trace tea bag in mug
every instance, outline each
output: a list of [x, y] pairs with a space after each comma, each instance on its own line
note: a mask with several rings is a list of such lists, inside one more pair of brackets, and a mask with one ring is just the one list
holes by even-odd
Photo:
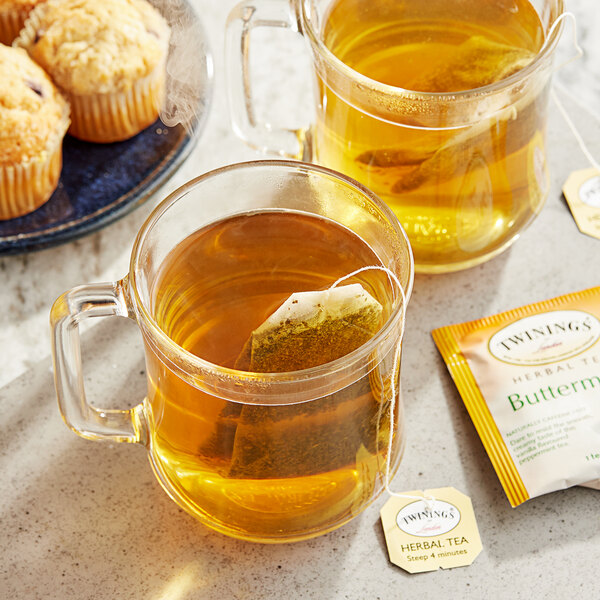
[[[455, 176], [457, 170], [464, 161], [476, 153], [477, 147], [485, 147], [491, 140], [494, 147], [503, 143], [507, 155], [517, 150], [536, 133], [537, 121], [536, 115], [541, 114], [541, 109], [533, 99], [527, 103], [522, 100], [505, 111], [507, 123], [516, 117], [517, 111], [521, 113], [521, 126], [505, 138], [494, 131], [487, 119], [452, 137], [410, 173], [397, 180], [393, 187], [395, 194], [415, 189], [433, 178], [438, 181], [446, 181]], [[416, 90], [441, 93], [473, 89], [500, 81], [522, 69], [533, 61], [535, 54], [528, 50], [491, 41], [480, 36], [472, 36], [457, 48], [454, 60], [449, 63], [445, 61], [443, 68], [423, 74], [411, 87]]]
[[[371, 168], [395, 169], [394, 174], [397, 178], [391, 187], [393, 193], [403, 193], [412, 191], [432, 181], [449, 181], [478, 153], [478, 148], [487, 148], [492, 141], [492, 154], [501, 150], [509, 154], [517, 150], [535, 134], [541, 107], [531, 98], [510, 106], [502, 120], [511, 121], [520, 113], [520, 124], [510, 136], [494, 131], [494, 124], [487, 119], [458, 132], [439, 146], [433, 138], [428, 145], [410, 149], [381, 148], [364, 152], [355, 161]], [[444, 57], [443, 67], [433, 69], [422, 74], [409, 85], [410, 89], [430, 93], [449, 93], [477, 88], [502, 80], [520, 70], [533, 61], [535, 54], [528, 50], [495, 42], [480, 36], [472, 36], [456, 48], [453, 58]], [[470, 168], [482, 168], [476, 162]]]
[[422, 74], [409, 85], [411, 90], [433, 93], [448, 93], [474, 89], [497, 82], [517, 72], [532, 62], [536, 55], [529, 50], [496, 42], [479, 35], [474, 35], [458, 46], [451, 58], [445, 57], [440, 67], [433, 66], [432, 70]]
[[[310, 402], [283, 406], [245, 405], [241, 407], [233, 445], [229, 476], [251, 478], [305, 476], [342, 467], [356, 460], [357, 453], [374, 439], [373, 432], [382, 414], [377, 397], [372, 393], [369, 378], [365, 377], [342, 390]], [[259, 372], [282, 372], [310, 368], [339, 358], [355, 350], [373, 336], [382, 324], [382, 306], [358, 283], [319, 291], [294, 293], [252, 333], [236, 364], [236, 368]], [[302, 453], [296, 452], [296, 446], [304, 449]]]
[[392, 186], [392, 192], [397, 193], [409, 192], [433, 181], [438, 182], [447, 181], [455, 177], [459, 173], [473, 169], [488, 170], [483, 149], [489, 147], [488, 152], [496, 153], [502, 150], [509, 154], [517, 151], [526, 141], [534, 138], [542, 108], [534, 97], [530, 102], [527, 98], [503, 110], [501, 118], [506, 124], [507, 129], [519, 113], [520, 119], [519, 127], [511, 131], [511, 135], [505, 135], [486, 119], [452, 136], [441, 146], [424, 158], [422, 162], [401, 175]]
[[346, 355], [370, 339], [381, 326], [382, 306], [359, 283], [317, 291], [294, 293], [263, 323], [253, 331], [236, 364], [236, 368], [256, 372], [282, 372], [300, 370], [326, 363]]

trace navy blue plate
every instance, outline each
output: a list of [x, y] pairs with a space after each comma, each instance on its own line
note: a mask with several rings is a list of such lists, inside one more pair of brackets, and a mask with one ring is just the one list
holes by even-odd
[[67, 135], [63, 147], [63, 168], [58, 187], [48, 202], [32, 213], [19, 218], [0, 222], [0, 254], [5, 255], [22, 253], [49, 247], [80, 237], [105, 226], [128, 213], [148, 199], [156, 189], [170, 177], [191, 151], [204, 126], [212, 93], [212, 61], [203, 30], [191, 8], [182, 0], [181, 7], [194, 22], [195, 43], [201, 38], [203, 55], [197, 57], [194, 81], [199, 85], [194, 98], [199, 106], [185, 129], [182, 125], [167, 127], [160, 120], [131, 139], [123, 142], [108, 144], [97, 144], [82, 142]]

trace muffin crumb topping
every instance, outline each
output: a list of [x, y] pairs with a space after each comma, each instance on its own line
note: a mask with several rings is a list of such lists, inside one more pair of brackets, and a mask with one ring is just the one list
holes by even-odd
[[149, 75], [165, 59], [169, 38], [169, 27], [158, 11], [144, 0], [48, 0], [32, 12], [16, 44], [25, 47], [34, 60], [40, 64], [52, 77], [59, 87], [80, 95], [125, 91], [131, 87], [131, 82]]
[[0, 164], [20, 163], [42, 157], [49, 147], [55, 144], [58, 136], [61, 140], [68, 125], [68, 105], [44, 71], [30, 59], [23, 50], [8, 47], [0, 44]]

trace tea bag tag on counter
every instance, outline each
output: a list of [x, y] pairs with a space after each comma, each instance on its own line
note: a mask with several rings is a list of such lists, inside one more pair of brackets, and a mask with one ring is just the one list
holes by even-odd
[[408, 492], [392, 496], [382, 508], [380, 512], [387, 546], [391, 562], [410, 573], [417, 573], [470, 565], [483, 549], [470, 498], [452, 487]]
[[580, 231], [595, 238], [600, 239], [600, 173], [594, 168], [574, 171], [568, 177], [563, 187], [563, 191], [571, 212]]
[[340, 358], [359, 347], [371, 338], [381, 326], [383, 307], [359, 283], [335, 287], [320, 291], [297, 292], [293, 294], [253, 332], [236, 364], [238, 368], [245, 366], [255, 372], [272, 372], [291, 371], [309, 368]]

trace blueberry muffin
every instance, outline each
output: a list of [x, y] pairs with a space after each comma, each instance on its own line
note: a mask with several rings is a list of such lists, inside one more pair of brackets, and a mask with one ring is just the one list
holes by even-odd
[[9, 46], [18, 35], [23, 26], [26, 19], [33, 8], [43, 0], [0, 0], [0, 42]]
[[71, 125], [68, 133], [80, 139], [93, 142], [110, 142], [128, 139], [155, 121], [163, 101], [165, 84], [165, 69], [170, 33], [167, 23], [157, 10], [144, 0], [47, 0], [32, 11], [14, 45], [25, 48], [29, 54], [50, 76], [71, 104]]
[[25, 51], [0, 44], [0, 220], [14, 218], [31, 212], [48, 200], [57, 186], [62, 166], [62, 141], [69, 124], [69, 108], [67, 103], [44, 71], [30, 59]]

